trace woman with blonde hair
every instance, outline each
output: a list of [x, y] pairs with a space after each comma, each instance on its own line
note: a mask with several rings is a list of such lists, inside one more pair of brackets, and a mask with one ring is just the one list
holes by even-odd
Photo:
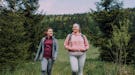
[[75, 23], [74, 25], [73, 23], [73, 28], [72, 29], [73, 31], [70, 35], [69, 33], [65, 40], [64, 45], [67, 50], [68, 50], [69, 54], [71, 67], [72, 73], [72, 75], [83, 75], [83, 70], [86, 58], [86, 51], [88, 50], [89, 46], [88, 40], [87, 40], [86, 36], [81, 33], [80, 26], [79, 24]]

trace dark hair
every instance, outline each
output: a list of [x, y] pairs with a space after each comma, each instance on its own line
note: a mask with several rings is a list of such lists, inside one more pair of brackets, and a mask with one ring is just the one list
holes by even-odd
[[47, 35], [47, 31], [50, 29], [54, 30], [50, 27], [46, 28], [45, 27], [44, 34], [46, 37]]

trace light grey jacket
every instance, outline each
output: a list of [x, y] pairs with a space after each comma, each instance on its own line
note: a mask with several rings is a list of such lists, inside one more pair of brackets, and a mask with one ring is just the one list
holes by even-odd
[[[37, 52], [36, 56], [34, 60], [34, 61], [41, 60], [43, 59], [44, 51], [44, 40], [46, 40], [46, 37], [43, 37], [40, 42]], [[56, 60], [57, 55], [58, 51], [58, 46], [57, 39], [54, 37], [52, 37], [53, 41], [53, 45], [52, 48], [53, 46], [52, 51], [52, 59], [55, 60]]]

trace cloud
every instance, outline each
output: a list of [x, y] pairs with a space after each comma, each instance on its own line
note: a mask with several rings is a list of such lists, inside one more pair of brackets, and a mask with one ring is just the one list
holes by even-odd
[[[99, 0], [39, 0], [40, 8], [39, 6], [38, 12], [44, 11], [43, 12], [43, 13], [50, 14], [68, 14], [79, 13], [90, 12], [90, 9], [96, 10], [96, 4], [94, 3], [99, 2], [101, 1]], [[135, 5], [134, 6], [135, 0], [121, 0], [119, 1], [124, 1], [124, 8], [130, 7], [134, 7]]]
[[95, 3], [96, 2], [100, 0], [85, 0], [87, 1], [81, 0], [39, 0], [39, 2], [40, 6], [38, 10], [39, 12], [42, 11], [46, 13], [47, 14], [62, 14], [77, 13], [82, 13], [90, 11], [90, 9], [95, 9], [96, 8]]
[[51, 10], [52, 10], [52, 8], [55, 2], [55, 0], [39, 0], [39, 4], [40, 6], [38, 10], [39, 11], [47, 12]]

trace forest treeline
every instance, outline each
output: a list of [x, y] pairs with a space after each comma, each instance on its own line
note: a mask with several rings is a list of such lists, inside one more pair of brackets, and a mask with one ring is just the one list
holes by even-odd
[[119, 2], [115, 2], [115, 0], [102, 0], [98, 2], [97, 3], [98, 10], [94, 11], [93, 10], [88, 13], [67, 15], [50, 15], [36, 14], [36, 10], [37, 10], [39, 6], [38, 4], [38, 0], [24, 0], [12, 1], [6, 0], [8, 5], [9, 6], [1, 6], [0, 9], [0, 61], [0, 69], [13, 69], [19, 64], [23, 63], [27, 61], [33, 60], [34, 57], [40, 40], [44, 35], [44, 29], [48, 27], [52, 27], [54, 30], [54, 34], [56, 38], [61, 39], [65, 39], [66, 35], [72, 32], [72, 26], [75, 22], [76, 23], [80, 24], [81, 30], [83, 34], [85, 34], [93, 45], [100, 48], [100, 56], [99, 58], [103, 61], [109, 61], [118, 63], [122, 63], [135, 64], [135, 21], [134, 23], [135, 17], [135, 8], [122, 8], [122, 4]]

